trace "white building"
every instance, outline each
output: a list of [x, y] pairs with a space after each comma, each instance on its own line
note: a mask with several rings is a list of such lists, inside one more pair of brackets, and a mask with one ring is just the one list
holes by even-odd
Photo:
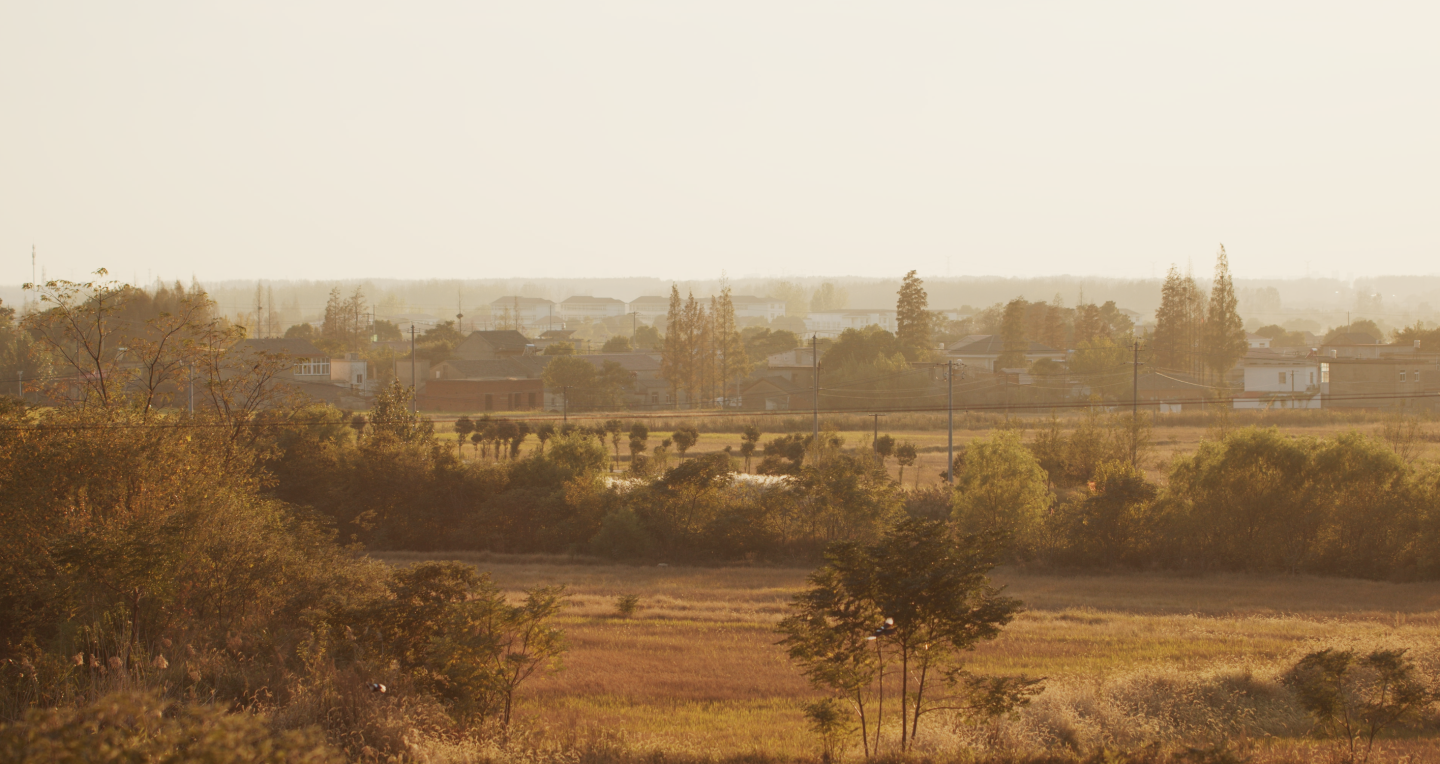
[[1311, 354], [1290, 354], [1268, 349], [1250, 350], [1239, 365], [1243, 373], [1243, 391], [1234, 398], [1234, 409], [1300, 408], [1313, 409], [1321, 408], [1321, 371], [1319, 359]]
[[627, 311], [639, 316], [640, 320], [654, 323], [654, 319], [664, 317], [668, 314], [669, 298], [660, 296], [642, 296], [628, 303]]
[[742, 295], [732, 295], [731, 300], [733, 305], [736, 318], [760, 318], [768, 322], [786, 315], [786, 305], [784, 300], [770, 297], [758, 297]]
[[564, 320], [578, 323], [586, 319], [595, 320], [624, 315], [628, 312], [626, 303], [615, 298], [586, 296], [572, 296], [562, 301], [559, 306], [559, 314]]
[[1271, 348], [1271, 339], [1263, 336], [1251, 333], [1246, 333], [1246, 339], [1249, 349], [1267, 349]]
[[522, 332], [540, 332], [555, 328], [562, 328], [563, 318], [553, 302], [545, 298], [505, 296], [490, 302], [489, 330], [515, 329]]
[[805, 320], [807, 332], [825, 336], [835, 336], [847, 329], [862, 329], [874, 325], [886, 331], [895, 332], [897, 327], [896, 319], [897, 311], [892, 309], [845, 309], [811, 312]]

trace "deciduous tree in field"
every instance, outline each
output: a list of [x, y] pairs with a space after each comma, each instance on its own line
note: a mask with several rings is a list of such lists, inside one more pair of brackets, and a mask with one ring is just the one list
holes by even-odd
[[[1001, 595], [986, 577], [996, 561], [995, 537], [960, 533], [941, 521], [910, 519], [900, 523], [872, 544], [848, 542], [831, 545], [824, 565], [810, 576], [808, 588], [794, 599], [791, 613], [778, 627], [789, 655], [814, 685], [849, 703], [859, 723], [866, 756], [879, 754], [884, 746], [886, 699], [899, 699], [899, 750], [906, 751], [918, 736], [924, 715], [943, 709], [969, 713], [1003, 713], [1038, 692], [1038, 680], [973, 677], [963, 670], [962, 655], [980, 642], [995, 638], [1021, 608], [1019, 601]], [[1009, 705], [979, 700], [1012, 697]], [[1006, 686], [998, 693], [993, 686], [997, 682]]]

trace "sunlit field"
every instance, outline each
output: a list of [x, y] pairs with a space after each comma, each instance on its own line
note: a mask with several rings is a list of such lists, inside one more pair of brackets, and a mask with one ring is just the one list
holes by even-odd
[[[1430, 677], [1440, 668], [1440, 583], [1402, 584], [1302, 577], [1055, 576], [1002, 569], [995, 579], [1028, 608], [998, 639], [974, 651], [972, 671], [1048, 677], [1047, 690], [1017, 718], [982, 730], [935, 718], [920, 747], [939, 754], [967, 746], [1021, 752], [1047, 750], [1087, 752], [1103, 746], [1138, 747], [1151, 743], [1209, 746], [1224, 742], [1250, 750], [1260, 760], [1302, 760], [1330, 749], [1305, 737], [1310, 723], [1276, 679], [1305, 652], [1332, 646], [1406, 646]], [[521, 715], [525, 725], [552, 734], [613, 736], [633, 750], [712, 755], [817, 756], [819, 741], [807, 728], [799, 704], [816, 696], [776, 644], [775, 626], [808, 572], [802, 569], [653, 567], [593, 563], [583, 559], [486, 555], [388, 553], [374, 556], [398, 566], [426, 559], [453, 559], [475, 564], [509, 592], [540, 584], [564, 583], [572, 595], [562, 624], [571, 639], [566, 669], [525, 689]], [[1440, 760], [1440, 748], [1427, 738], [1388, 741], [1378, 760]], [[616, 615], [616, 597], [639, 594], [640, 608], [630, 619]]]

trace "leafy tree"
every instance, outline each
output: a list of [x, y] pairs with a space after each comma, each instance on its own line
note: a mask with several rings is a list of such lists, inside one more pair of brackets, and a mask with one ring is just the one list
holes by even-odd
[[1413, 662], [1405, 656], [1405, 650], [1376, 650], [1358, 659], [1354, 651], [1328, 649], [1307, 654], [1285, 676], [1283, 681], [1296, 695], [1300, 703], [1316, 720], [1319, 733], [1339, 738], [1341, 748], [1351, 762], [1368, 762], [1376, 738], [1386, 730], [1418, 720], [1420, 714], [1436, 700], [1436, 693], [1418, 677]]
[[901, 351], [909, 362], [926, 362], [934, 355], [932, 339], [932, 318], [928, 310], [928, 299], [921, 280], [913, 269], [904, 277], [897, 302], [897, 326], [896, 337]]
[[1222, 442], [1204, 441], [1193, 455], [1177, 459], [1170, 472], [1168, 488], [1158, 505], [1173, 533], [1185, 539], [1179, 543], [1189, 557], [1235, 570], [1280, 570], [1297, 572], [1309, 565], [1326, 522], [1327, 506], [1314, 495], [1314, 473], [1310, 465], [1314, 444], [1307, 439], [1287, 437], [1272, 429], [1248, 428], [1231, 433]]
[[883, 466], [886, 459], [887, 459], [895, 454], [896, 442], [894, 438], [888, 434], [877, 438], [876, 437], [873, 449]]
[[571, 356], [575, 355], [575, 348], [573, 344], [568, 342], [555, 342], [546, 346], [542, 355], [551, 356]]
[[287, 339], [300, 339], [313, 340], [319, 338], [319, 333], [316, 329], [313, 324], [307, 323], [291, 325], [285, 332], [283, 336]]
[[632, 352], [633, 348], [628, 337], [621, 335], [610, 337], [602, 346], [601, 353], [627, 353]]
[[473, 421], [467, 416], [462, 416], [456, 420], [453, 426], [454, 430], [457, 435], [457, 454], [459, 454], [464, 443], [470, 434], [475, 431], [475, 426]]
[[760, 430], [756, 427], [752, 425], [746, 425], [743, 430], [740, 452], [745, 461], [745, 472], [750, 472], [751, 460], [755, 452], [758, 442], [761, 436]]
[[757, 363], [765, 361], [768, 356], [794, 349], [799, 347], [799, 339], [794, 332], [783, 330], [774, 330], [763, 327], [748, 327], [741, 332], [746, 352], [751, 361]]
[[836, 287], [833, 283], [826, 282], [816, 289], [810, 301], [810, 312], [822, 312], [843, 309], [848, 305], [849, 300], [848, 291], [843, 288]]
[[1002, 352], [995, 362], [996, 371], [1006, 368], [1022, 368], [1026, 366], [1026, 355], [1030, 344], [1026, 338], [1024, 322], [1026, 303], [1023, 299], [1017, 298], [1007, 303], [1004, 310], [1001, 329]]
[[965, 450], [964, 461], [955, 474], [954, 518], [959, 527], [970, 533], [991, 533], [1004, 538], [1011, 553], [1022, 558], [1036, 550], [1042, 519], [1052, 500], [1044, 471], [1030, 451], [1023, 446], [1017, 433], [1001, 430], [989, 438], [972, 442]]
[[980, 642], [995, 638], [1020, 609], [1019, 601], [999, 595], [986, 576], [996, 562], [993, 538], [961, 534], [943, 522], [907, 518], [881, 536], [876, 543], [845, 542], [832, 545], [825, 554], [826, 564], [810, 575], [808, 588], [794, 598], [791, 614], [778, 627], [789, 655], [815, 686], [833, 693], [850, 705], [860, 725], [866, 756], [881, 752], [886, 676], [898, 676], [900, 688], [892, 690], [900, 702], [900, 751], [906, 751], [919, 732], [920, 722], [928, 712], [958, 707], [956, 696], [944, 692], [964, 679], [960, 657]]
[[687, 427], [675, 431], [672, 436], [673, 441], [680, 455], [681, 459], [684, 459], [686, 452], [698, 442], [699, 436], [698, 430], [692, 427]]
[[659, 350], [663, 345], [663, 339], [657, 329], [652, 326], [641, 325], [634, 330], [633, 343], [636, 349], [649, 350]]
[[373, 324], [373, 329], [376, 340], [380, 342], [391, 342], [403, 340], [403, 336], [398, 325], [390, 321], [383, 319], [376, 319]]
[[1068, 563], [1102, 567], [1118, 564], [1137, 564], [1141, 562], [1149, 510], [1158, 492], [1157, 488], [1146, 479], [1143, 472], [1124, 461], [1112, 461], [1101, 464], [1094, 475], [1088, 495], [1062, 508], [1058, 516], [1062, 524], [1065, 549], [1062, 555]]
[[903, 477], [904, 469], [908, 466], [913, 466], [918, 458], [918, 449], [913, 443], [907, 442], [899, 444], [896, 448], [896, 453], [897, 461], [900, 467], [898, 482], [903, 483]]

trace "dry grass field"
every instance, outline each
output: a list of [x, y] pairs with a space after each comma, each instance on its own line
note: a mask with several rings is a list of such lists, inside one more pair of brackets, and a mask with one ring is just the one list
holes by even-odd
[[[1019, 752], [1049, 750], [1089, 751], [1108, 746], [1231, 744], [1251, 748], [1258, 761], [1328, 758], [1331, 748], [1305, 738], [1309, 722], [1277, 682], [1277, 675], [1307, 651], [1330, 646], [1407, 646], [1430, 677], [1440, 677], [1440, 583], [1404, 584], [1298, 577], [1054, 576], [1004, 570], [995, 578], [1028, 607], [997, 641], [980, 646], [971, 661], [973, 671], [1046, 676], [1048, 688], [1029, 709], [996, 727], [979, 729], [936, 718], [921, 747], [936, 754], [974, 747]], [[631, 750], [709, 756], [815, 757], [819, 743], [806, 727], [798, 704], [816, 696], [776, 645], [774, 627], [808, 572], [800, 569], [652, 567], [595, 563], [589, 560], [457, 553], [448, 555], [376, 554], [377, 558], [399, 565], [426, 559], [453, 559], [477, 565], [509, 592], [540, 584], [564, 583], [573, 594], [562, 623], [572, 643], [565, 671], [525, 688], [521, 713], [525, 724], [550, 736], [611, 736]], [[1388, 741], [1379, 761], [1440, 761], [1440, 748], [1429, 738]], [[640, 610], [628, 619], [615, 614], [615, 599], [622, 594], [640, 595]]]

